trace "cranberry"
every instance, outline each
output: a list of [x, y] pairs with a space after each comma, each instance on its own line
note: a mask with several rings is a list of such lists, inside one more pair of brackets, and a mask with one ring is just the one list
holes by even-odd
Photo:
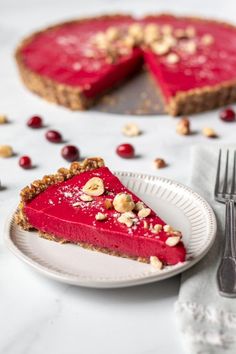
[[221, 111], [220, 114], [221, 121], [222, 120], [226, 122], [230, 122], [235, 121], [235, 111], [231, 108], [226, 108], [226, 109]]
[[45, 136], [47, 140], [53, 143], [60, 143], [62, 140], [62, 136], [58, 131], [50, 130], [46, 132]]
[[133, 158], [135, 153], [134, 147], [130, 144], [125, 143], [127, 144], [122, 144], [117, 147], [116, 152], [120, 157], [125, 158]]
[[22, 156], [21, 158], [20, 156], [19, 162], [19, 166], [25, 169], [30, 169], [32, 167], [32, 163], [30, 157], [26, 156]]
[[27, 124], [29, 127], [34, 129], [41, 128], [42, 126], [43, 121], [41, 117], [37, 116], [32, 116], [32, 117], [28, 119]]
[[62, 157], [68, 161], [72, 162], [78, 160], [79, 158], [79, 151], [77, 147], [72, 145], [67, 145], [62, 148], [61, 153]]

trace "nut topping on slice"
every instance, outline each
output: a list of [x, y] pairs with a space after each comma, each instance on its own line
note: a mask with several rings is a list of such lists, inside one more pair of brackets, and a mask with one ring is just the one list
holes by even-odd
[[100, 212], [99, 212], [95, 215], [95, 219], [98, 221], [103, 221], [107, 219], [107, 215]]
[[167, 55], [166, 58], [166, 62], [169, 64], [174, 64], [178, 63], [180, 59], [178, 55], [175, 53], [171, 53]]
[[145, 208], [141, 209], [138, 213], [138, 217], [140, 218], [144, 218], [150, 215], [151, 211], [151, 209], [149, 208]]
[[163, 263], [158, 259], [159, 258], [155, 256], [151, 256], [150, 259], [150, 263], [155, 269], [160, 270], [163, 268]]
[[172, 236], [167, 238], [165, 243], [167, 243], [165, 244], [171, 247], [174, 247], [175, 246], [180, 242], [181, 238], [180, 236]]
[[0, 145], [0, 157], [7, 158], [12, 156], [13, 154], [13, 150], [11, 146], [7, 145]]
[[132, 226], [134, 222], [134, 220], [135, 214], [131, 212], [126, 212], [122, 214], [121, 215], [118, 219], [117, 218], [118, 222], [119, 222], [126, 225], [128, 227], [132, 227]]
[[163, 42], [158, 41], [160, 42], [155, 42], [151, 44], [151, 48], [154, 53], [158, 55], [164, 55], [168, 53], [170, 49], [170, 47], [167, 42], [161, 41]]
[[162, 225], [160, 224], [155, 224], [153, 228], [153, 229], [157, 231], [157, 233], [161, 231], [162, 229]]
[[92, 177], [94, 178], [89, 179], [84, 186], [82, 190], [83, 190], [84, 193], [90, 196], [99, 196], [103, 194], [105, 190], [103, 181], [101, 178], [97, 177]]
[[174, 229], [169, 225], [165, 225], [163, 228], [164, 231], [168, 233], [170, 233], [174, 231]]
[[82, 194], [80, 197], [81, 200], [85, 202], [88, 202], [93, 201], [93, 200], [92, 196], [86, 194]]
[[131, 195], [129, 194], [124, 193], [120, 193], [116, 195], [113, 201], [113, 205], [116, 211], [123, 213], [128, 212], [133, 210], [135, 206], [135, 204]]
[[201, 42], [202, 44], [207, 46], [212, 44], [214, 41], [214, 37], [210, 34], [206, 34], [201, 38]]
[[203, 128], [202, 133], [204, 136], [211, 138], [216, 138], [217, 136], [217, 134], [214, 130], [214, 129], [208, 127], [204, 127], [206, 128]]
[[135, 209], [136, 211], [140, 211], [141, 209], [145, 208], [145, 206], [143, 202], [139, 201], [135, 204]]
[[104, 203], [104, 207], [107, 209], [112, 209], [113, 207], [113, 205], [112, 200], [107, 198], [108, 199], [105, 199]]
[[130, 137], [137, 136], [141, 134], [141, 132], [137, 124], [131, 123], [129, 123], [125, 125], [122, 130], [123, 134]]

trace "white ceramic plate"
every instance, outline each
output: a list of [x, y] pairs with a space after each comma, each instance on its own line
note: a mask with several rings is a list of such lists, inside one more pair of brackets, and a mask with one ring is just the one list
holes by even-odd
[[145, 203], [151, 207], [169, 224], [183, 232], [183, 240], [187, 250], [187, 258], [186, 262], [173, 266], [169, 266], [160, 271], [155, 270], [151, 265], [87, 250], [72, 244], [61, 244], [43, 239], [37, 236], [35, 232], [27, 232], [22, 230], [14, 224], [12, 214], [6, 225], [5, 239], [8, 247], [15, 255], [35, 269], [48, 276], [59, 281], [71, 284], [90, 287], [105, 288], [125, 287], [157, 281], [171, 277], [189, 268], [199, 261], [207, 252], [213, 243], [216, 232], [216, 223], [214, 213], [206, 201], [190, 189], [178, 183], [164, 178], [135, 173], [123, 172], [116, 172], [122, 183], [143, 199]]

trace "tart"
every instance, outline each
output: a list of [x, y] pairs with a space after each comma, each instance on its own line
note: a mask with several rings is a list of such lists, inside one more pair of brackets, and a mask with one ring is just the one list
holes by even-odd
[[65, 106], [73, 110], [80, 110], [88, 108], [105, 93], [120, 84], [130, 76], [138, 72], [144, 63], [160, 90], [167, 112], [173, 115], [190, 114], [222, 106], [236, 101], [236, 28], [231, 25], [217, 21], [188, 17], [177, 17], [172, 15], [160, 14], [138, 19], [125, 15], [118, 15], [104, 16], [77, 20], [56, 25], [36, 33], [25, 39], [18, 47], [16, 53], [16, 58], [21, 76], [26, 86], [32, 91], [48, 100]]
[[104, 161], [100, 158], [89, 158], [80, 163], [76, 162], [72, 163], [69, 169], [62, 168], [54, 175], [45, 176], [42, 180], [35, 181], [21, 191], [21, 201], [15, 216], [15, 222], [25, 230], [36, 229], [42, 237], [55, 241], [75, 243], [90, 249], [104, 252], [110, 254], [133, 259], [145, 262], [158, 261], [158, 265], [173, 265], [185, 260], [186, 252], [180, 231], [175, 230], [164, 222], [158, 215], [123, 185], [117, 177], [104, 165]]

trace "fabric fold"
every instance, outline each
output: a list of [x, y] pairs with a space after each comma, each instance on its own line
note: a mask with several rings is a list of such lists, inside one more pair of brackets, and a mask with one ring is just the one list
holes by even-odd
[[[219, 263], [223, 247], [224, 237], [224, 224], [225, 206], [215, 201], [213, 195], [219, 147], [215, 146], [213, 147], [194, 147], [192, 151], [192, 167], [191, 186], [193, 190], [197, 192], [208, 201], [215, 213], [217, 221], [217, 233], [215, 242], [208, 254], [194, 267], [182, 274], [179, 297], [175, 309], [185, 345], [186, 353], [197, 354], [219, 354], [223, 353], [232, 354], [236, 354], [236, 298], [225, 298], [219, 295], [216, 279], [217, 268]], [[230, 152], [234, 149], [231, 145]]]

